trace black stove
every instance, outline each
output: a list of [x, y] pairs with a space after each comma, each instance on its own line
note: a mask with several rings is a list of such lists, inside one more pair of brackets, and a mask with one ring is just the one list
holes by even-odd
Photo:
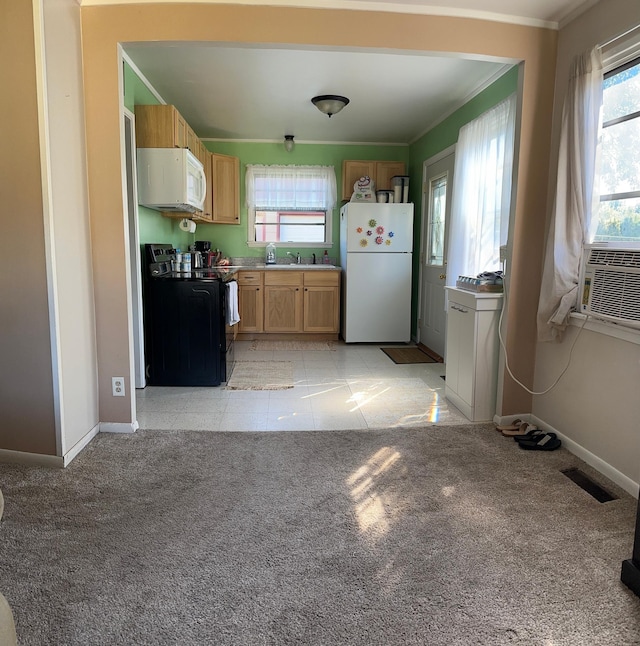
[[175, 250], [170, 245], [146, 244], [145, 249], [146, 266], [144, 295], [145, 305], [145, 355], [149, 385], [166, 386], [216, 386], [230, 377], [233, 364], [233, 345], [234, 329], [226, 324], [228, 283], [233, 280], [236, 270], [219, 267], [193, 269], [189, 271], [175, 271]]

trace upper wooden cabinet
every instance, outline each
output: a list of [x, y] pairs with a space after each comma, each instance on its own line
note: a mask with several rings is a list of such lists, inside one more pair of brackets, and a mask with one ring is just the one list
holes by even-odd
[[239, 213], [240, 209], [239, 198], [239, 159], [236, 157], [212, 153], [213, 207], [213, 215], [212, 222], [217, 223], [236, 224], [240, 223]]
[[344, 160], [342, 172], [342, 200], [350, 200], [353, 192], [354, 183], [361, 177], [368, 176], [375, 181], [376, 190], [392, 190], [391, 178], [396, 175], [406, 175], [406, 167], [404, 162], [394, 161], [368, 161]]
[[187, 132], [189, 128], [184, 119], [173, 105], [136, 105], [135, 109], [136, 123], [136, 146], [144, 148], [181, 148], [188, 147]]

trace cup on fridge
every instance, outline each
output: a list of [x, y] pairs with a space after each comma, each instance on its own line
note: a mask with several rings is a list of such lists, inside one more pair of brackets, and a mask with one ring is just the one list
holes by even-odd
[[394, 176], [391, 178], [394, 195], [394, 203], [407, 203], [409, 194], [409, 176]]

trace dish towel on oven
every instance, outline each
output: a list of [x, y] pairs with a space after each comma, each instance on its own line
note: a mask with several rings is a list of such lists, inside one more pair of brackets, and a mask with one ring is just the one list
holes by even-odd
[[232, 326], [238, 323], [240, 320], [238, 308], [238, 285], [236, 281], [231, 281], [226, 283], [227, 295], [226, 321], [227, 325]]

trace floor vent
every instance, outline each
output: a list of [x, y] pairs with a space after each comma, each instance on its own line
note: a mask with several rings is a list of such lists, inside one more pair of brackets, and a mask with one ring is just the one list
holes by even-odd
[[561, 472], [601, 503], [608, 502], [618, 498], [608, 492], [577, 468], [570, 468], [563, 470]]

